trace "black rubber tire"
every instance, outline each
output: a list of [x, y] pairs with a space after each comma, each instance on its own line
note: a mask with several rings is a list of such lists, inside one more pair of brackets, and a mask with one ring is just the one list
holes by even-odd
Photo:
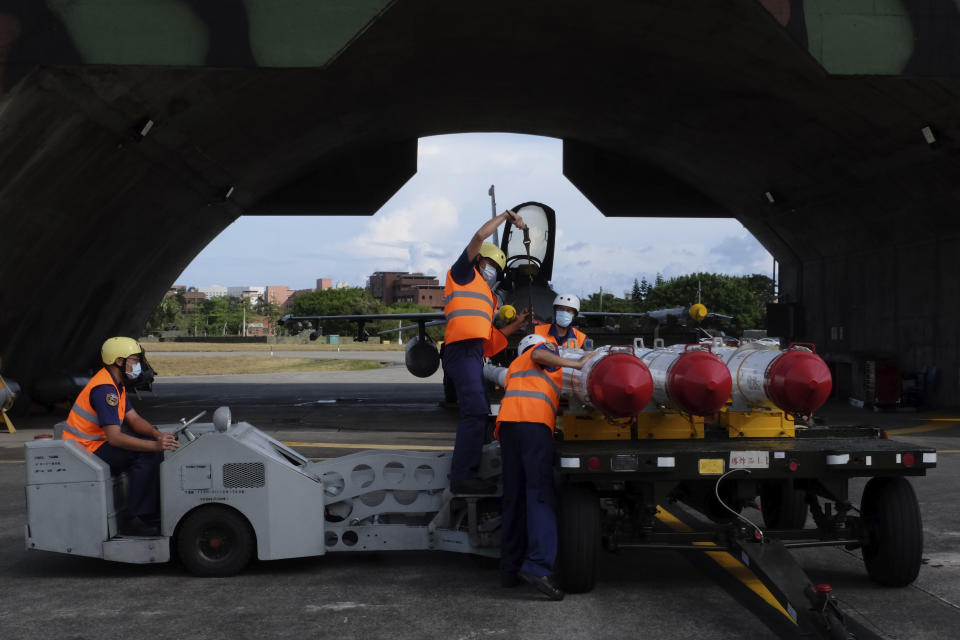
[[560, 496], [559, 539], [558, 562], [562, 588], [569, 593], [582, 593], [591, 591], [595, 585], [597, 570], [597, 563], [601, 541], [601, 514], [599, 500], [594, 491], [589, 488], [581, 486], [567, 486], [562, 489]]
[[184, 518], [177, 533], [176, 546], [179, 558], [188, 571], [194, 575], [208, 577], [223, 577], [235, 575], [247, 566], [253, 555], [255, 548], [255, 537], [250, 525], [243, 516], [233, 509], [220, 505], [209, 505], [198, 508]]
[[792, 479], [784, 480], [769, 480], [762, 483], [760, 489], [761, 511], [766, 528], [774, 529], [785, 529], [792, 530], [803, 529], [806, 523], [809, 509], [804, 491], [795, 490]]
[[861, 517], [866, 536], [866, 542], [862, 548], [862, 555], [867, 572], [873, 581], [884, 586], [899, 587], [910, 585], [918, 575], [922, 560], [923, 542], [922, 523], [918, 501], [911, 485], [905, 477], [874, 477], [866, 484], [861, 501]]

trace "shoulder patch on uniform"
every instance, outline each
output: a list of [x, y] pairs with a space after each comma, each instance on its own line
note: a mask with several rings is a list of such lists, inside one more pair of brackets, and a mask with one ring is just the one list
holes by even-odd
[[118, 395], [114, 393], [106, 394], [105, 400], [108, 405], [114, 407], [119, 404], [119, 399]]

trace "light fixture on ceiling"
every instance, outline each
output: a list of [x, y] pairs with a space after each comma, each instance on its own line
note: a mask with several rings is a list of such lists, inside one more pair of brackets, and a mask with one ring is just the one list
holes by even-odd
[[765, 191], [764, 195], [767, 201], [771, 204], [775, 203], [775, 198], [773, 194], [769, 191]]
[[931, 126], [922, 127], [921, 132], [927, 144], [933, 146], [937, 141], [936, 136]]

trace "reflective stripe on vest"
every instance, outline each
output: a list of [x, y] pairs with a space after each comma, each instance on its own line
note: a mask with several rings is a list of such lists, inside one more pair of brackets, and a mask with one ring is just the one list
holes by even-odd
[[562, 388], [562, 368], [550, 373], [544, 370], [531, 359], [534, 349], [530, 349], [523, 354], [517, 357], [508, 369], [506, 377], [506, 389], [497, 418], [495, 434], [498, 437], [501, 422], [531, 422], [544, 424], [553, 430], [559, 403], [559, 394]]
[[119, 388], [107, 368], [102, 368], [91, 379], [79, 394], [67, 418], [63, 433], [63, 438], [77, 440], [85, 447], [92, 451], [96, 451], [106, 440], [106, 435], [90, 399], [90, 394], [94, 388], [103, 385], [109, 385], [117, 392], [118, 402], [117, 408], [120, 424], [124, 420], [126, 409], [126, 395], [124, 387]]
[[451, 270], [447, 273], [444, 295], [444, 313], [447, 320], [444, 339], [446, 343], [478, 338], [485, 340], [490, 338], [495, 313], [497, 309], [497, 302], [485, 280], [473, 269], [473, 280], [463, 286], [455, 282]]

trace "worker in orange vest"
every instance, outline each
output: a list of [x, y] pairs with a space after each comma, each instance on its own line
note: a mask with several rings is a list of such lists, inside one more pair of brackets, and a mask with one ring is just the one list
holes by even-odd
[[531, 334], [521, 340], [518, 347], [518, 356], [507, 370], [504, 395], [497, 418], [495, 435], [500, 440], [503, 478], [500, 577], [502, 586], [511, 587], [523, 581], [530, 583], [552, 600], [560, 600], [565, 596], [554, 577], [558, 540], [555, 509], [556, 501], [553, 479], [554, 446], [553, 436], [562, 382], [562, 366], [580, 370], [594, 354], [590, 353], [576, 361], [558, 356], [558, 347], [541, 335]]
[[[79, 394], [68, 416], [62, 438], [77, 441], [110, 466], [112, 474], [128, 472], [127, 521], [121, 524], [120, 532], [132, 535], [158, 535], [160, 518], [159, 466], [162, 460], [162, 451], [175, 449], [179, 446], [173, 434], [161, 432], [128, 405], [124, 380], [136, 380], [141, 374], [141, 362], [144, 358], [143, 349], [136, 340], [126, 337], [113, 337], [104, 342], [101, 351], [101, 358], [105, 366], [96, 373]], [[121, 425], [126, 425], [130, 431], [124, 431]]]
[[525, 228], [522, 218], [510, 209], [482, 225], [447, 274], [445, 284], [444, 312], [447, 320], [444, 339], [443, 360], [444, 373], [454, 382], [460, 412], [450, 473], [450, 485], [452, 493], [469, 494], [486, 494], [495, 492], [496, 484], [480, 479], [478, 475], [489, 409], [482, 375], [483, 357], [495, 355], [507, 345], [506, 337], [519, 329], [529, 316], [529, 310], [522, 310], [511, 323], [498, 330], [493, 324], [498, 302], [491, 289], [502, 276], [507, 261], [503, 251], [495, 245], [485, 241], [508, 217], [516, 228]]
[[543, 336], [548, 340], [559, 346], [574, 348], [582, 348], [587, 337], [585, 333], [571, 326], [573, 321], [579, 313], [580, 307], [580, 301], [577, 296], [570, 294], [558, 294], [553, 302], [554, 314], [554, 321], [549, 324], [540, 324], [534, 327], [535, 333]]

